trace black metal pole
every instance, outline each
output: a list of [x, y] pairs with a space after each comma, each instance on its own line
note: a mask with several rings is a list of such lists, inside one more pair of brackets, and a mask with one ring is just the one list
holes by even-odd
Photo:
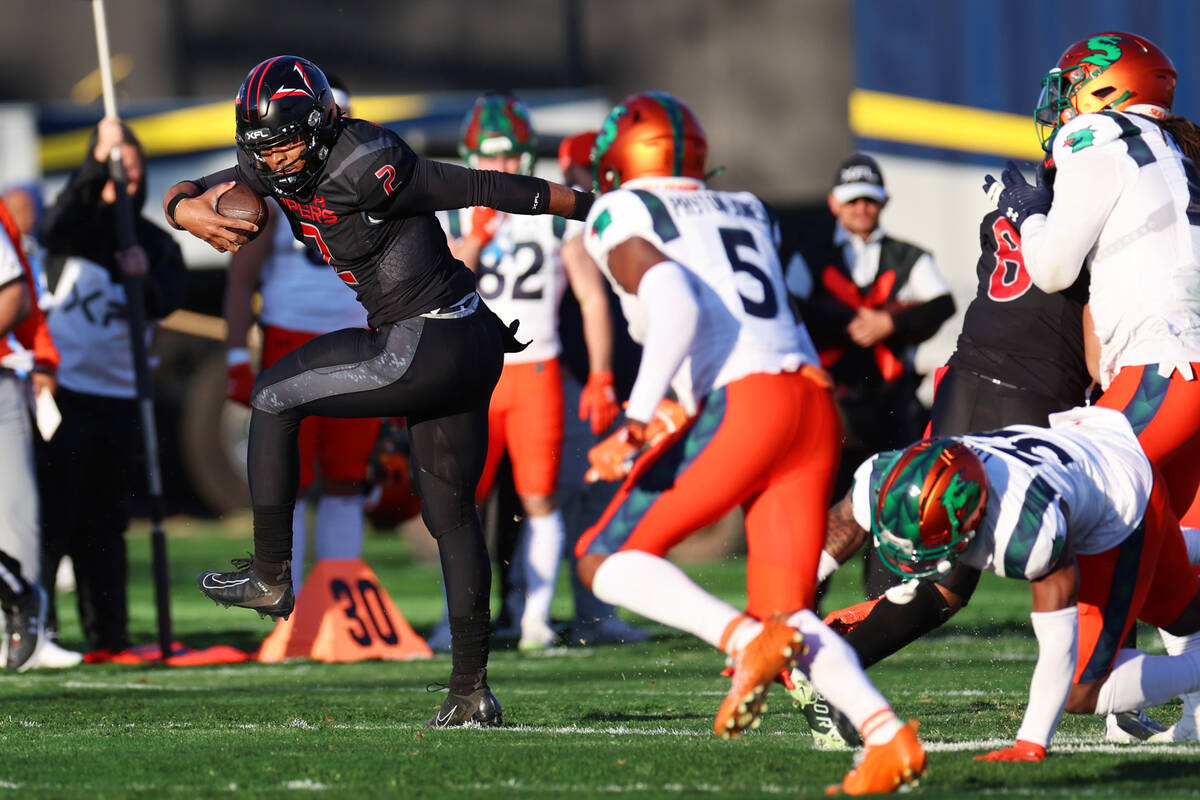
[[[145, 456], [152, 528], [151, 541], [160, 657], [165, 663], [171, 654], [172, 630], [170, 609], [169, 578], [165, 533], [163, 528], [164, 502], [153, 401], [153, 392], [146, 346], [146, 327], [142, 279], [123, 272], [127, 317], [135, 374], [137, 401]], [[109, 170], [116, 189], [115, 214], [118, 249], [124, 251], [137, 246], [134, 213], [127, 189], [127, 179], [121, 159], [121, 147], [116, 147], [110, 155]], [[107, 31], [103, 0], [92, 0], [97, 44], [106, 116], [117, 117], [114, 88], [111, 74]]]

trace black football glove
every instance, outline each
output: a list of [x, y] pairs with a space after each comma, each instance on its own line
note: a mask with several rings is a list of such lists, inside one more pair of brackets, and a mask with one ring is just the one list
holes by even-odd
[[1024, 176], [1015, 162], [1009, 160], [999, 180], [989, 174], [985, 178], [983, 189], [990, 199], [1005, 215], [1019, 232], [1022, 223], [1030, 216], [1037, 214], [1047, 214], [1051, 205], [1051, 191], [1042, 184], [1042, 176], [1039, 171], [1037, 186], [1031, 185]]

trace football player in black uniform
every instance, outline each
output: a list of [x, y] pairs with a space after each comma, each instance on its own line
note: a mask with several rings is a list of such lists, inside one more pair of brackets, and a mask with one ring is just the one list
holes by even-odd
[[278, 200], [296, 238], [320, 253], [367, 309], [369, 329], [347, 329], [319, 336], [260, 373], [253, 391], [248, 460], [254, 522], [254, 557], [235, 560], [234, 572], [207, 571], [198, 578], [203, 592], [218, 603], [252, 608], [272, 617], [287, 617], [295, 605], [290, 579], [291, 523], [298, 478], [297, 431], [303, 417], [407, 417], [424, 523], [438, 542], [453, 640], [449, 697], [427, 725], [501, 724], [501, 709], [486, 682], [491, 568], [473, 498], [487, 447], [487, 411], [506, 348], [522, 347], [476, 295], [474, 274], [452, 257], [433, 211], [485, 205], [507, 212], [585, 218], [593, 196], [533, 177], [467, 169], [421, 158], [395, 133], [369, 122], [341, 116], [325, 75], [311, 61], [280, 55], [252, 68], [235, 97], [237, 166], [168, 188], [163, 200], [167, 220], [222, 251], [237, 251], [255, 226], [216, 214], [217, 198], [237, 181]]

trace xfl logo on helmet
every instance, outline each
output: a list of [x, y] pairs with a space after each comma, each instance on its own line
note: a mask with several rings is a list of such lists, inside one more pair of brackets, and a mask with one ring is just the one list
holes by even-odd
[[268, 128], [260, 128], [247, 131], [242, 135], [248, 141], [254, 141], [267, 138], [271, 136], [271, 130]]

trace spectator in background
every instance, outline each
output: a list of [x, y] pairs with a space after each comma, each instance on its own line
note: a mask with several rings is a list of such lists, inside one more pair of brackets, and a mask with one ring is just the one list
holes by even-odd
[[[841, 497], [848, 487], [855, 466], [874, 453], [903, 446], [920, 436], [928, 416], [915, 395], [921, 379], [912, 367], [915, 346], [932, 337], [955, 310], [953, 298], [931, 255], [920, 247], [887, 235], [878, 222], [889, 197], [877, 162], [861, 152], [845, 160], [838, 168], [828, 198], [832, 228], [820, 228], [800, 245], [798, 257], [793, 258], [787, 270], [788, 290], [797, 303], [824, 365], [832, 374], [844, 431], [844, 452], [833, 496]], [[868, 596], [875, 597], [889, 586], [892, 578], [870, 551], [864, 580]]]
[[[46, 251], [44, 272], [50, 296], [47, 308], [48, 325], [62, 356], [58, 372], [59, 388], [56, 396], [63, 418], [58, 434], [37, 448], [38, 480], [42, 492], [43, 536], [41, 583], [52, 598], [57, 565], [64, 554], [73, 557], [81, 626], [94, 659], [101, 660], [129, 647], [126, 589], [127, 573], [124, 533], [130, 521], [130, 500], [138, 484], [135, 466], [143, 457], [123, 275], [143, 276], [147, 320], [159, 319], [183, 304], [186, 274], [181, 251], [170, 235], [140, 215], [146, 194], [144, 150], [130, 130], [114, 117], [100, 121], [83, 164], [73, 173], [44, 218], [39, 232]], [[119, 145], [135, 217], [136, 246], [119, 251], [116, 236], [116, 186], [109, 176], [109, 153]], [[154, 329], [152, 324], [133, 334], [150, 338]], [[57, 624], [52, 600], [48, 625], [54, 629]]]
[[[61, 649], [44, 638], [43, 631], [47, 600], [37, 583], [41, 554], [41, 538], [28, 397], [31, 387], [34, 393], [55, 392], [54, 374], [59, 358], [36, 302], [32, 273], [19, 245], [20, 233], [6, 208], [0, 202], [0, 223], [6, 235], [0, 235], [0, 476], [0, 605], [4, 610], [5, 629], [0, 644], [0, 658], [8, 669], [22, 671], [38, 667], [67, 667], [79, 663], [81, 655]], [[22, 576], [21, 561], [24, 565], [32, 584]]]
[[[477, 273], [479, 295], [504, 322], [520, 321], [522, 334], [532, 339], [523, 352], [505, 354], [505, 366], [490, 403], [488, 457], [476, 496], [481, 501], [489, 494], [503, 452], [512, 460], [514, 481], [524, 509], [525, 521], [515, 559], [521, 565], [525, 588], [518, 647], [523, 650], [544, 648], [558, 641], [550, 624], [550, 607], [567, 536], [557, 497], [557, 481], [562, 455], [565, 419], [557, 311], [568, 285], [579, 302], [590, 370], [577, 406], [579, 418], [590, 420], [592, 434], [603, 433], [619, 415], [611, 363], [612, 331], [603, 279], [578, 240], [583, 224], [558, 217], [507, 215], [481, 206], [468, 211], [446, 213], [442, 218], [448, 231], [452, 252]], [[459, 150], [471, 168], [530, 175], [536, 141], [528, 110], [513, 94], [493, 93], [480, 97], [464, 120]]]
[[[250, 364], [247, 338], [253, 319], [253, 296], [257, 288], [263, 304], [257, 318], [263, 327], [262, 370], [287, 353], [321, 334], [345, 328], [367, 328], [367, 313], [349, 286], [337, 277], [317, 252], [295, 239], [276, 200], [272, 202], [271, 214], [262, 234], [235, 253], [230, 261], [225, 298], [225, 315], [227, 324], [228, 394], [231, 399], [249, 407], [255, 373]], [[364, 492], [367, 469], [380, 428], [379, 417], [336, 418], [312, 416], [301, 421], [299, 436], [300, 484], [293, 519], [293, 588], [298, 593], [303, 582], [307, 534], [307, 493], [316, 485], [318, 489], [314, 537], [315, 560], [360, 558], [364, 533]], [[338, 79], [329, 77], [335, 100], [344, 116], [350, 114], [350, 97]]]

